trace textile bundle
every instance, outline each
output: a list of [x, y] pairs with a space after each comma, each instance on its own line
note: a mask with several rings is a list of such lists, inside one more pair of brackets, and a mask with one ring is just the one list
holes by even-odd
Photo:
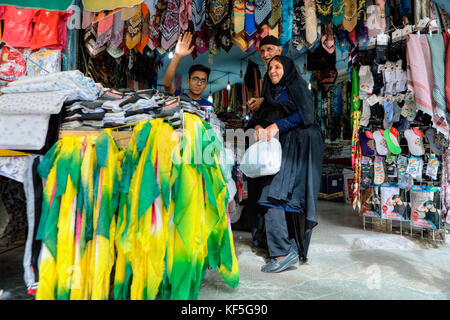
[[[46, 155], [39, 168], [40, 175], [48, 180], [44, 191], [43, 210], [37, 237], [44, 240], [37, 299], [107, 299], [111, 297], [118, 300], [129, 299], [197, 299], [208, 267], [217, 270], [227, 284], [234, 288], [238, 286], [239, 272], [227, 210], [228, 196], [223, 170], [219, 164], [219, 156], [223, 147], [208, 123], [196, 116], [185, 113], [184, 118], [185, 133], [181, 139], [169, 123], [162, 119], [143, 121], [136, 125], [126, 150], [119, 150], [108, 128], [99, 136], [85, 138], [77, 137], [66, 137], [59, 141]], [[206, 156], [202, 161], [196, 161], [199, 154]], [[112, 276], [114, 283], [110, 292]]]

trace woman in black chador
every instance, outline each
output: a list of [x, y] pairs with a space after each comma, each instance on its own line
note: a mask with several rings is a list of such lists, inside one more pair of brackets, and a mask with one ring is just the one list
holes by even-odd
[[319, 191], [321, 178], [324, 142], [320, 128], [315, 121], [313, 99], [304, 80], [297, 71], [294, 63], [290, 58], [283, 56], [274, 56], [268, 65], [268, 71], [264, 78], [263, 90], [264, 102], [249, 121], [247, 128], [254, 128], [257, 140], [266, 138], [269, 140], [278, 134], [282, 149], [282, 161], [280, 170], [276, 175], [259, 178], [258, 189], [262, 190], [259, 199], [260, 211], [264, 213], [264, 218], [270, 261], [260, 269], [264, 272], [280, 272], [297, 263], [300, 259], [306, 261], [312, 230], [317, 225], [316, 210], [316, 203]]

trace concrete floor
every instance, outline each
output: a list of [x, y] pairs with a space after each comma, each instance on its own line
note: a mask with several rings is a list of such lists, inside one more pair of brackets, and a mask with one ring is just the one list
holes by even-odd
[[[252, 246], [250, 232], [234, 231], [235, 246], [240, 269], [240, 283], [236, 289], [229, 288], [217, 272], [208, 271], [198, 299], [227, 300], [268, 300], [272, 299], [309, 300], [323, 299], [330, 300], [374, 300], [378, 299], [395, 300], [450, 300], [450, 248], [448, 244], [437, 248], [420, 240], [406, 236], [363, 230], [362, 220], [348, 205], [320, 200], [318, 207], [319, 225], [314, 229], [308, 257], [309, 261], [278, 274], [268, 274], [260, 272], [260, 268], [265, 262], [265, 251]], [[0, 250], [0, 288], [9, 292], [12, 299], [20, 300], [29, 299], [23, 281], [22, 257], [23, 246], [4, 253]], [[447, 243], [450, 243], [450, 236], [447, 234]]]

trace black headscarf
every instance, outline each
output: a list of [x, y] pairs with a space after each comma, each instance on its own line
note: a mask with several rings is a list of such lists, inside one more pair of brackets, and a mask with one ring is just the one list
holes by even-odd
[[[314, 111], [314, 105], [311, 93], [308, 88], [305, 80], [301, 77], [296, 68], [294, 61], [288, 57], [284, 56], [275, 56], [270, 60], [268, 66], [274, 58], [279, 58], [283, 66], [284, 73], [282, 78], [278, 84], [273, 84], [266, 72], [264, 78], [263, 91], [264, 102], [260, 109], [268, 108], [273, 109], [280, 109], [284, 110], [287, 116], [299, 110], [304, 125], [309, 126], [315, 122]], [[290, 100], [288, 101], [279, 102], [275, 101], [277, 95], [283, 88], [287, 88]]]

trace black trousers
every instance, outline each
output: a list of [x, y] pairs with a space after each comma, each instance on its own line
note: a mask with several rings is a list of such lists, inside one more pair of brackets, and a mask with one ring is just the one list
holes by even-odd
[[[270, 258], [287, 255], [292, 249], [298, 252], [298, 248], [293, 230], [290, 230], [286, 218], [286, 214], [284, 210], [278, 208], [264, 207], [265, 211], [264, 217], [266, 230], [267, 244]], [[286, 213], [289, 214], [296, 214], [294, 213]]]

